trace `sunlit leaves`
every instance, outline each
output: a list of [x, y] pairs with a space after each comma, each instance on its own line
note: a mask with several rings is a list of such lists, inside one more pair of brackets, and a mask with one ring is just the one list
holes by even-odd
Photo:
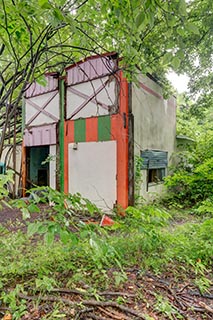
[[186, 8], [186, 4], [185, 0], [179, 0], [179, 11], [181, 15], [186, 16], [187, 14]]
[[[39, 77], [46, 71], [61, 71], [66, 64], [72, 63], [94, 53], [98, 54], [108, 51], [117, 51], [122, 59], [119, 66], [124, 69], [129, 79], [133, 79], [136, 67], [141, 69], [144, 73], [148, 72], [157, 75], [158, 79], [165, 80], [164, 76], [169, 67], [179, 72], [185, 71], [191, 73], [193, 81], [190, 82], [196, 90], [200, 85], [198, 79], [205, 76], [210, 70], [212, 55], [212, 18], [213, 2], [209, 0], [174, 0], [170, 1], [160, 0], [100, 0], [77, 1], [55, 0], [51, 1], [45, 0], [17, 0], [14, 5], [12, 1], [5, 1], [0, 4], [0, 18], [2, 26], [0, 30], [1, 43], [5, 44], [5, 50], [0, 56], [0, 65], [4, 73], [1, 78], [11, 80], [3, 86], [2, 93], [3, 99], [0, 103], [4, 108], [6, 92], [12, 90], [10, 97], [11, 102], [15, 100], [21, 91], [21, 87], [26, 79], [31, 82]], [[199, 62], [199, 68], [196, 69], [195, 56]]]
[[172, 65], [175, 70], [177, 70], [180, 65], [180, 61], [181, 62], [179, 58], [176, 56], [172, 59]]
[[51, 5], [49, 1], [47, 0], [38, 0], [38, 2], [39, 6], [43, 9], [50, 9], [51, 7]]
[[186, 23], [185, 24], [185, 28], [186, 30], [195, 34], [200, 34], [199, 28], [193, 23], [189, 22], [188, 22]]

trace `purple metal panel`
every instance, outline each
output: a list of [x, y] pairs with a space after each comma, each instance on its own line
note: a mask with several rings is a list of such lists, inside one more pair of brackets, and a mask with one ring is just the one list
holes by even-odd
[[50, 124], [52, 125], [48, 125], [37, 127], [32, 127], [28, 129], [25, 129], [24, 134], [24, 145], [27, 146], [36, 146], [49, 145], [53, 145], [57, 143], [56, 134], [56, 124]]
[[86, 82], [91, 80], [111, 74], [112, 74], [117, 66], [117, 60], [111, 59], [109, 57], [105, 56], [98, 56], [94, 58], [89, 58], [85, 61], [80, 62], [67, 68], [66, 67], [67, 77], [67, 84], [70, 85], [74, 85], [78, 83]]
[[49, 74], [45, 75], [47, 82], [46, 86], [43, 86], [35, 82], [34, 82], [29, 86], [25, 92], [25, 97], [27, 98], [42, 94], [53, 91], [58, 89], [58, 78], [57, 78], [55, 73], [53, 74]]

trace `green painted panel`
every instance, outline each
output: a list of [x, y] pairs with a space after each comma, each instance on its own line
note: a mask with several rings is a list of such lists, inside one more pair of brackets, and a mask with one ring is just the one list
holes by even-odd
[[74, 138], [75, 142], [85, 142], [86, 140], [86, 123], [85, 119], [79, 119], [74, 121]]
[[104, 141], [111, 140], [111, 120], [110, 116], [101, 116], [103, 117], [98, 117], [98, 141]]

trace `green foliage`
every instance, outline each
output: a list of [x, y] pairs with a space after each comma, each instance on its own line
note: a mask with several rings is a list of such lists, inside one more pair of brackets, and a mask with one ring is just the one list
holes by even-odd
[[203, 293], [208, 292], [208, 290], [212, 284], [212, 283], [207, 277], [203, 276], [201, 277], [200, 277], [197, 279], [195, 281], [196, 286], [197, 286], [202, 294], [205, 294]]
[[[2, 288], [10, 287], [9, 291], [1, 290], [0, 300], [11, 309], [14, 319], [20, 319], [26, 312], [26, 302], [19, 298], [20, 293], [31, 295], [40, 293], [44, 295], [53, 291], [58, 287], [72, 288], [82, 288], [82, 283], [88, 287], [87, 292], [94, 295], [98, 299], [102, 298], [97, 293], [102, 289], [111, 288], [112, 284], [119, 289], [124, 287], [128, 277], [126, 271], [136, 266], [142, 273], [147, 270], [152, 270], [157, 273], [167, 270], [184, 274], [193, 273], [195, 285], [203, 292], [207, 291], [211, 283], [206, 275], [212, 262], [213, 250], [213, 219], [207, 219], [202, 222], [195, 220], [183, 225], [175, 226], [169, 225], [171, 216], [165, 209], [152, 205], [145, 206], [138, 208], [129, 207], [126, 211], [126, 217], [114, 217], [117, 223], [117, 228], [102, 228], [96, 225], [78, 224], [78, 229], [72, 230], [67, 227], [64, 239], [56, 237], [49, 242], [41, 239], [39, 235], [39, 229], [36, 229], [37, 237], [32, 239], [30, 228], [35, 228], [35, 224], [29, 224], [28, 229], [29, 235], [19, 232], [12, 233], [2, 229], [3, 234], [0, 238], [0, 284]], [[161, 313], [164, 317], [181, 319], [179, 313], [169, 302], [160, 296], [156, 296], [155, 310]], [[55, 306], [51, 318], [57, 318], [63, 315], [63, 311]], [[42, 234], [49, 234], [48, 226], [44, 219]], [[116, 302], [124, 304], [125, 298], [119, 297]], [[79, 240], [70, 241], [66, 239], [73, 236]], [[63, 220], [60, 220], [61, 231], [63, 224]], [[50, 216], [50, 212], [46, 212], [46, 217]], [[39, 223], [42, 229], [42, 218]], [[73, 214], [77, 212], [71, 207]], [[55, 198], [60, 197], [57, 193]]]
[[144, 202], [144, 198], [141, 196], [140, 191], [141, 193], [142, 175], [142, 171], [141, 169], [143, 161], [142, 157], [138, 156], [135, 156], [135, 162], [134, 160], [135, 166], [134, 171], [135, 177], [134, 181], [135, 185], [135, 195], [134, 193], [135, 204], [137, 207], [143, 204]]
[[[37, 221], [28, 223], [28, 229], [27, 233], [30, 238], [35, 234], [44, 236], [44, 240], [49, 246], [54, 242], [55, 237], [59, 237], [63, 243], [71, 242], [74, 243], [78, 242], [78, 237], [74, 233], [70, 232], [72, 228], [76, 230], [80, 227], [79, 214], [88, 216], [88, 219], [96, 215], [96, 216], [101, 215], [100, 210], [92, 203], [87, 199], [83, 198], [80, 194], [68, 195], [60, 192], [49, 187], [37, 187], [30, 190], [29, 203], [21, 199], [16, 200], [12, 202], [13, 206], [20, 209], [24, 220], [30, 218], [31, 214], [36, 212], [41, 214], [41, 217]], [[39, 203], [48, 203], [49, 207], [44, 213], [40, 212], [39, 205]]]
[[16, 285], [15, 289], [9, 292], [8, 293], [4, 292], [1, 293], [1, 297], [2, 301], [8, 305], [13, 315], [13, 319], [16, 320], [20, 319], [26, 312], [26, 301], [24, 300], [18, 301], [17, 296], [20, 292], [23, 292], [23, 286], [21, 285]]
[[35, 285], [36, 289], [37, 289], [42, 292], [42, 291], [44, 292], [48, 291], [49, 292], [53, 290], [57, 285], [56, 281], [55, 280], [55, 279], [48, 277], [44, 275], [40, 278], [36, 278], [35, 281]]
[[175, 164], [172, 169], [174, 174], [165, 178], [165, 183], [169, 191], [168, 198], [169, 202], [178, 205], [187, 206], [196, 205], [195, 211], [198, 213], [207, 212], [211, 213], [213, 205], [212, 203], [213, 185], [213, 129], [212, 124], [209, 120], [209, 118], [203, 118], [200, 123], [195, 117], [190, 118], [190, 109], [183, 108], [178, 117], [178, 123], [181, 123], [180, 129], [180, 133], [189, 135], [193, 132], [192, 138], [194, 138], [194, 142], [189, 146], [187, 150], [179, 152], [175, 155]]
[[213, 253], [212, 244], [213, 246], [213, 240], [211, 235], [213, 230], [213, 220], [212, 218], [200, 223], [188, 223], [182, 226], [179, 226], [175, 231], [170, 234], [166, 234], [166, 239], [170, 244], [165, 251], [165, 255], [167, 259], [173, 261], [177, 261], [184, 264], [193, 266], [195, 273], [203, 276], [205, 265], [209, 265], [211, 262], [211, 256]]
[[211, 214], [209, 215], [213, 216], [213, 197], [209, 198], [208, 198], [205, 200], [200, 202], [198, 208], [195, 209], [195, 213], [199, 215], [202, 215]]
[[0, 199], [1, 201], [9, 195], [9, 184], [12, 184], [13, 182], [13, 172], [12, 170], [8, 170], [6, 174], [0, 174]]
[[[198, 206], [201, 202], [203, 206], [205, 200], [210, 199], [212, 198], [213, 190], [213, 180], [212, 176], [213, 172], [213, 163], [212, 159], [210, 159], [199, 165], [195, 167], [195, 169], [190, 172], [183, 170], [177, 171], [171, 176], [165, 177], [165, 184], [168, 188], [169, 192], [168, 198], [175, 203], [180, 203], [184, 206], [196, 205]], [[208, 200], [209, 209], [211, 205], [211, 200]]]
[[163, 315], [168, 319], [169, 319], [173, 320], [175, 316], [175, 319], [184, 319], [182, 315], [178, 312], [176, 308], [174, 308], [169, 301], [160, 295], [156, 295], [156, 300], [157, 300], [154, 307], [155, 307], [155, 310], [159, 312], [159, 313]]

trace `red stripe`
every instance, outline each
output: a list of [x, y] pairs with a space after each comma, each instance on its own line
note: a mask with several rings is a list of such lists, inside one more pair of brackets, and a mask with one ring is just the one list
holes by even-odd
[[98, 118], [96, 117], [94, 118], [90, 118], [86, 119], [86, 142], [94, 141], [98, 141]]
[[65, 121], [64, 128], [65, 126], [64, 139], [64, 192], [67, 193], [68, 193], [68, 156], [68, 144], [74, 142], [74, 121]]
[[163, 96], [159, 94], [150, 88], [146, 86], [146, 85], [141, 82], [139, 82], [140, 87], [149, 93], [158, 98], [162, 100], [164, 100]]

